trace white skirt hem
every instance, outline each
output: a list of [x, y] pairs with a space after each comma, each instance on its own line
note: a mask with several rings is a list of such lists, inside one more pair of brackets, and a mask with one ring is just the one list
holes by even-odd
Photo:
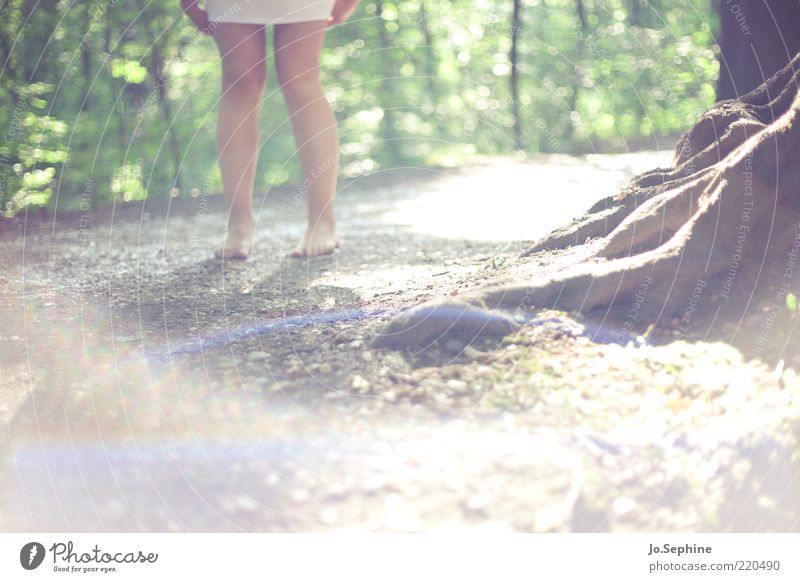
[[335, 0], [206, 0], [206, 7], [209, 21], [216, 24], [223, 23], [239, 23], [269, 25], [316, 21], [326, 21], [330, 17], [333, 6]]

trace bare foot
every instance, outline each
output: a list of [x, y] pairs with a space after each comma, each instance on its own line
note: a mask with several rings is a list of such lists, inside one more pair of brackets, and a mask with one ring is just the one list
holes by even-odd
[[223, 259], [243, 260], [247, 259], [250, 254], [252, 246], [252, 228], [243, 227], [229, 228], [224, 243], [215, 252], [216, 258]]
[[314, 225], [310, 225], [303, 238], [296, 248], [292, 251], [291, 256], [296, 258], [320, 256], [333, 253], [339, 246], [339, 242], [336, 236], [334, 223], [319, 222]]

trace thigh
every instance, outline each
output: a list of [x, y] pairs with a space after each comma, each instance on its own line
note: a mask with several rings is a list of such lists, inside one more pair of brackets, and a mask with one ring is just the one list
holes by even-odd
[[213, 35], [220, 52], [223, 72], [223, 82], [228, 85], [238, 82], [245, 78], [252, 77], [266, 78], [266, 39], [264, 25], [243, 23], [217, 23], [214, 29]]
[[275, 25], [274, 40], [276, 71], [279, 81], [282, 85], [293, 82], [317, 78], [319, 73], [319, 65], [320, 53], [328, 23], [324, 20], [282, 24]]

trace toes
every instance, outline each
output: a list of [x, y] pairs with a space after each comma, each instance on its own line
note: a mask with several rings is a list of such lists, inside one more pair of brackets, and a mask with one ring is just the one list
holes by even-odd
[[222, 247], [215, 251], [215, 257], [219, 259], [246, 260], [249, 256], [249, 249], [241, 248]]
[[319, 247], [312, 246], [297, 249], [291, 253], [291, 257], [296, 258], [311, 258], [325, 254], [323, 250]]
[[316, 246], [309, 250], [308, 255], [310, 257], [314, 257], [327, 255], [331, 254], [335, 252], [337, 247], [332, 245], [325, 245], [323, 246]]
[[334, 253], [339, 247], [339, 239], [328, 242], [326, 241], [321, 244], [311, 244], [308, 242], [303, 242], [294, 249], [289, 255], [291, 258], [309, 258], [327, 255]]

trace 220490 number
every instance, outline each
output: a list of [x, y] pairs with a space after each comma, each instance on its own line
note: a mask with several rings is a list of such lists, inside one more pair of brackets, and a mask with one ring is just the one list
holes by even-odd
[[780, 561], [761, 561], [741, 560], [736, 562], [736, 571], [744, 571], [771, 570], [778, 571], [780, 568]]

